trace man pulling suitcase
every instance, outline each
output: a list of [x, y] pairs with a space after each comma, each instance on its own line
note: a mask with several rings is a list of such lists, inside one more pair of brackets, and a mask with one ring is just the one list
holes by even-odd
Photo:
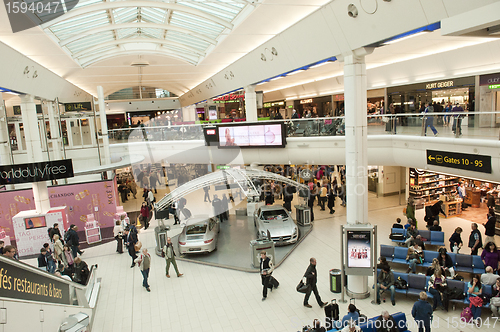
[[260, 256], [261, 254], [260, 265], [260, 272], [262, 281], [263, 289], [263, 296], [262, 301], [266, 301], [268, 288], [272, 291], [273, 287], [278, 289], [279, 282], [271, 275], [274, 269], [274, 266], [271, 260], [267, 255], [266, 251], [261, 251]]

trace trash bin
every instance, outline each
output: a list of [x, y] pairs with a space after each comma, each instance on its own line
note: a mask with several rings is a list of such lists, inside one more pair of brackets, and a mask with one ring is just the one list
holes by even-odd
[[330, 275], [330, 286], [331, 292], [336, 293], [341, 293], [341, 270], [339, 269], [333, 269], [329, 271]]

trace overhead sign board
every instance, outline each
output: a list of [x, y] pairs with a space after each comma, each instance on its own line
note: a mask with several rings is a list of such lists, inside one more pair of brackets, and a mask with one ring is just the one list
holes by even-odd
[[495, 84], [497, 85], [490, 85], [488, 86], [490, 90], [491, 89], [496, 89], [500, 88], [500, 84]]
[[0, 278], [2, 281], [0, 284], [0, 297], [14, 299], [64, 304], [69, 304], [70, 300], [69, 287], [66, 283], [61, 282], [56, 279], [31, 271], [27, 268], [23, 269], [11, 263], [6, 259], [0, 259]]
[[491, 164], [491, 156], [479, 155], [468, 154], [433, 150], [427, 150], [427, 164], [451, 168], [460, 169], [478, 172], [487, 173], [492, 173]]
[[13, 184], [37, 182], [69, 178], [74, 176], [72, 162], [71, 158], [63, 160], [23, 164], [0, 166], [0, 184]]

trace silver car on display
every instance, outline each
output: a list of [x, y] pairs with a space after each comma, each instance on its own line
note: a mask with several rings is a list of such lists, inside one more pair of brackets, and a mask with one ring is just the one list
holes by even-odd
[[254, 212], [254, 222], [257, 232], [257, 239], [263, 239], [268, 237], [268, 231], [269, 231], [271, 238], [275, 243], [275, 245], [286, 245], [296, 243], [299, 237], [299, 230], [289, 212], [281, 205], [270, 205], [266, 206], [263, 206]]
[[219, 217], [197, 216], [188, 219], [182, 231], [179, 236], [178, 242], [178, 246], [180, 254], [201, 253], [208, 253], [217, 249], [217, 245], [220, 228], [220, 222], [218, 218]]

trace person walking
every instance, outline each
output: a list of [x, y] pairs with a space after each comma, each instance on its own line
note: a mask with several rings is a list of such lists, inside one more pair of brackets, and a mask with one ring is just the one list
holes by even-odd
[[336, 192], [336, 188], [329, 184], [327, 187], [328, 194], [327, 197], [327, 207], [328, 207], [330, 211], [328, 212], [331, 214], [335, 213], [335, 204]]
[[427, 293], [423, 291], [419, 293], [419, 299], [413, 305], [411, 313], [414, 319], [417, 324], [419, 332], [431, 332], [431, 323], [433, 316], [433, 311], [431, 305], [427, 301]]
[[306, 279], [306, 285], [310, 286], [308, 291], [305, 295], [303, 305], [308, 308], [312, 308], [308, 301], [312, 291], [316, 298], [318, 305], [323, 308], [327, 303], [322, 301], [317, 288], [317, 274], [316, 265], [317, 263], [315, 258], [310, 258], [310, 263], [304, 275]]
[[68, 239], [67, 244], [71, 246], [72, 253], [74, 258], [76, 258], [78, 254], [82, 255], [84, 252], [79, 249], [80, 246], [79, 241], [79, 237], [77, 233], [78, 229], [77, 225], [72, 224], [71, 226], [70, 224], [70, 229], [68, 230], [67, 241]]
[[224, 218], [222, 209], [222, 202], [218, 197], [216, 193], [213, 197], [212, 204], [214, 211], [214, 215], [219, 217], [219, 219], [222, 223], [224, 220]]
[[321, 211], [325, 211], [325, 204], [327, 200], [328, 191], [327, 189], [327, 185], [325, 184], [319, 188], [320, 194], [319, 199], [320, 203]]
[[263, 288], [263, 296], [262, 301], [265, 301], [267, 297], [267, 289], [270, 288], [274, 287], [270, 284], [272, 276], [272, 273], [274, 269], [274, 266], [271, 260], [267, 255], [266, 251], [261, 251], [260, 254], [261, 258], [260, 259], [260, 271]]
[[208, 186], [206, 186], [203, 188], [204, 192], [204, 202], [207, 202], [207, 198], [209, 203], [210, 201], [211, 203], [210, 194], [209, 196], [209, 191], [210, 187]]
[[148, 206], [146, 202], [142, 202], [139, 219], [144, 226], [144, 230], [146, 230], [149, 226], [149, 210]]
[[170, 237], [168, 237], [167, 240], [167, 244], [164, 246], [163, 251], [165, 256], [166, 264], [166, 278], [170, 278], [169, 272], [170, 264], [172, 264], [178, 277], [184, 276], [182, 275], [184, 274], [179, 273], [175, 258], [176, 255]]
[[471, 248], [471, 255], [477, 255], [478, 253], [479, 248], [482, 248], [482, 237], [480, 231], [478, 230], [478, 226], [476, 223], [472, 223], [471, 226], [472, 231], [470, 232], [468, 247]]
[[132, 259], [132, 263], [131, 267], [132, 269], [135, 265], [135, 259], [137, 258], [135, 246], [138, 241], [137, 233], [136, 232], [132, 232], [129, 228], [126, 228], [124, 232], [126, 238], [126, 242], [129, 254], [130, 255]]
[[134, 262], [137, 263], [140, 269], [143, 276], [143, 288], [144, 286], [149, 293], [150, 291], [150, 287], [148, 283], [149, 271], [150, 273], [151, 258], [146, 248], [144, 248], [143, 250], [142, 248], [142, 253], [140, 256], [136, 258]]
[[227, 194], [223, 194], [221, 202], [222, 208], [222, 214], [223, 218], [227, 221], [229, 220], [229, 200], [226, 195]]
[[425, 114], [425, 127], [424, 134], [426, 137], [427, 128], [430, 127], [435, 137], [436, 136], [438, 135], [438, 131], [436, 129], [433, 124], [434, 118], [432, 115], [426, 115], [429, 113], [433, 113], [434, 111], [434, 107], [428, 103], [426, 103], [424, 112]]
[[485, 243], [487, 243], [491, 242], [495, 243], [495, 238], [496, 222], [497, 222], [495, 214], [494, 209], [490, 208], [487, 215], [487, 222], [482, 225], [485, 227]]
[[160, 183], [158, 179], [158, 177], [156, 173], [157, 172], [152, 172], [149, 178], [149, 187], [151, 191], [154, 190], [154, 193], [157, 194], [157, 184], [161, 184]]
[[122, 231], [121, 220], [116, 220], [116, 221], [115, 225], [113, 229], [113, 233], [114, 237], [117, 242], [117, 247], [116, 252], [121, 253], [119, 254], [123, 253], [123, 244]]

